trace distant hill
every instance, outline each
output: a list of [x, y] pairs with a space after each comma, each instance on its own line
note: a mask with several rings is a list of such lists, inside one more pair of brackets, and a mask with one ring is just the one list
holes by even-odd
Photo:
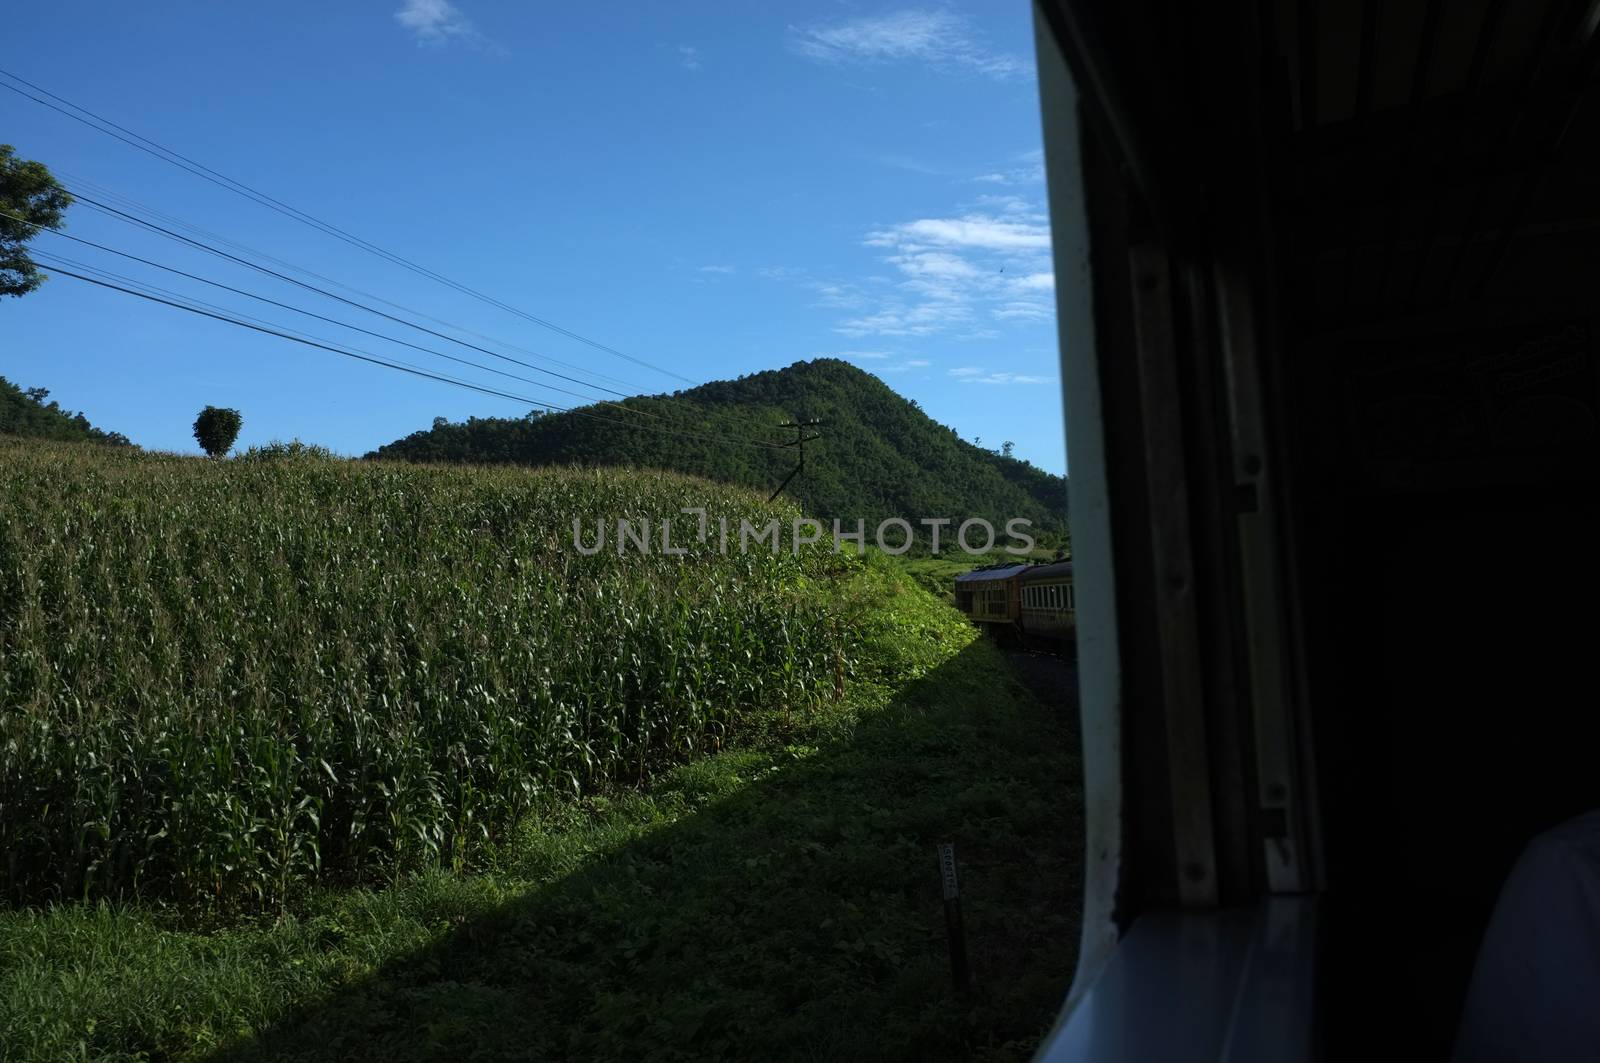
[[62, 441], [93, 442], [122, 446], [133, 446], [122, 433], [104, 431], [94, 427], [82, 413], [71, 413], [52, 400], [47, 402], [49, 391], [41, 388], [23, 389], [0, 376], [0, 434]]
[[[807, 445], [805, 473], [787, 491], [810, 515], [849, 522], [865, 517], [869, 540], [878, 521], [895, 515], [916, 523], [919, 518], [988, 518], [999, 532], [1012, 516], [1029, 519], [1041, 544], [1057, 544], [1066, 530], [1066, 479], [965, 441], [870, 374], [842, 360], [822, 358], [661, 396], [626, 399], [621, 405], [638, 412], [637, 422], [690, 435], [755, 438], [778, 442], [794, 436], [776, 425], [791, 420], [822, 420], [821, 440]], [[605, 421], [559, 413], [520, 419], [472, 418], [460, 425], [438, 420], [433, 427], [379, 448], [366, 457], [417, 462], [662, 467], [770, 492], [795, 468], [796, 452], [735, 445], [715, 439], [677, 437], [615, 423], [632, 415], [613, 406], [587, 408]]]

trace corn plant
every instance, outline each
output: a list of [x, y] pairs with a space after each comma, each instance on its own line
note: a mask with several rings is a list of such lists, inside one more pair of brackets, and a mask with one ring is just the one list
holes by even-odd
[[572, 519], [654, 518], [698, 505], [733, 523], [792, 517], [749, 494], [669, 474], [428, 468], [334, 461], [217, 462], [0, 441], [0, 876], [12, 902], [136, 895], [210, 906], [275, 906], [304, 884], [386, 879], [426, 867], [466, 867], [542, 798], [646, 779], [658, 768], [726, 740], [756, 714], [800, 711], [835, 693], [848, 646], [827, 610], [826, 556], [727, 552], [685, 535], [686, 556], [577, 552], [571, 542]]

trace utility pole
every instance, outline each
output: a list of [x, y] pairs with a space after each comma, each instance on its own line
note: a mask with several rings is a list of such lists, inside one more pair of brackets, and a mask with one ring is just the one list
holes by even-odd
[[798, 465], [769, 497], [769, 503], [775, 500], [795, 477], [803, 472], [804, 464], [804, 443], [820, 439], [820, 433], [806, 435], [806, 429], [820, 426], [822, 423], [819, 419], [799, 422], [786, 422], [779, 425], [780, 428], [792, 428], [796, 430], [796, 439], [782, 444], [786, 447], [796, 447], [798, 451]]

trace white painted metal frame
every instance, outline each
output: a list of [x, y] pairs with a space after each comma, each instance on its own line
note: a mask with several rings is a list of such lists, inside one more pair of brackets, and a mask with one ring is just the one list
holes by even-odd
[[1035, 34], [1040, 92], [1044, 107], [1044, 146], [1048, 183], [1069, 478], [1069, 500], [1078, 620], [1077, 640], [1085, 821], [1083, 916], [1076, 975], [1062, 1013], [1065, 1017], [1106, 966], [1118, 940], [1114, 914], [1122, 853], [1121, 684], [1115, 580], [1093, 306], [1092, 273], [1077, 121], [1078, 98], [1071, 71], [1036, 7]]

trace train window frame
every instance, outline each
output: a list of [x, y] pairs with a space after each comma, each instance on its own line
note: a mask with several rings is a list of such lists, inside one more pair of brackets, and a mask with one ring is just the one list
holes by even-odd
[[1111, 524], [1108, 437], [1101, 404], [1102, 391], [1096, 277], [1091, 256], [1088, 182], [1082, 150], [1080, 102], [1093, 107], [1097, 71], [1087, 70], [1089, 96], [1080, 95], [1077, 81], [1043, 0], [1033, 4], [1036, 71], [1042, 123], [1047, 207], [1050, 223], [1059, 364], [1068, 477], [1068, 505], [1076, 574], [1085, 585], [1085, 600], [1076, 622], [1079, 754], [1084, 863], [1078, 878], [1081, 917], [1075, 971], [1053, 1031], [1041, 1045], [1039, 1059], [1052, 1055], [1054, 1037], [1107, 966], [1120, 938], [1116, 909], [1123, 855], [1122, 680], [1117, 593], [1118, 577]]

